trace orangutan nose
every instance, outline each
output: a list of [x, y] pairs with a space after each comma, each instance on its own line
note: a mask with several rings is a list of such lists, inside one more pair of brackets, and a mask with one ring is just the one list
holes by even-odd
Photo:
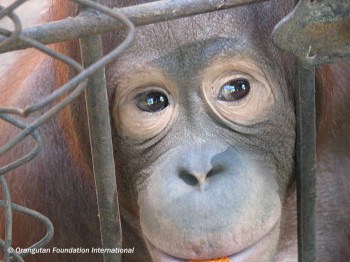
[[184, 168], [180, 168], [178, 172], [179, 178], [185, 182], [187, 184], [191, 186], [197, 187], [197, 186], [201, 188], [201, 189], [205, 189], [205, 186], [206, 182], [212, 179], [219, 178], [219, 175], [224, 173], [224, 168], [220, 165], [218, 165], [211, 168], [211, 169], [206, 172], [200, 172]]

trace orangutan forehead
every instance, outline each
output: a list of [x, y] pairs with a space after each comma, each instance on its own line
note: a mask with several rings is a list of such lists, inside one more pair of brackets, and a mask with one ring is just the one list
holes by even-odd
[[[120, 8], [127, 7], [135, 5], [142, 4], [159, 1], [160, 0], [100, 0], [101, 4], [108, 5], [108, 6]], [[276, 6], [279, 10], [283, 9], [287, 9], [294, 5], [294, 0], [271, 0], [267, 2], [269, 3], [268, 4], [264, 3], [265, 6], [270, 5], [268, 8], [271, 9], [272, 6]], [[261, 8], [265, 8], [262, 6], [258, 7]]]
[[[243, 37], [253, 42], [259, 39], [263, 39], [270, 38], [273, 28], [283, 17], [288, 12], [285, 1], [277, 2], [273, 1], [260, 4], [237, 7], [236, 8], [198, 15], [180, 19], [143, 26], [139, 28], [140, 33], [137, 39], [141, 44], [149, 46], [156, 50], [154, 47], [165, 48], [168, 50], [195, 42], [199, 42], [204, 39], [221, 37], [228, 38], [242, 39]], [[283, 9], [285, 9], [282, 15], [280, 14]]]
[[[180, 62], [194, 66], [198, 64], [202, 66], [214, 58], [221, 54], [242, 55], [253, 55], [257, 60], [257, 53], [272, 52], [276, 49], [272, 46], [271, 37], [271, 33], [275, 25], [279, 20], [275, 14], [276, 8], [282, 5], [272, 2], [267, 2], [262, 4], [245, 6], [180, 19], [143, 26], [139, 27], [135, 42], [119, 59], [119, 63], [125, 62], [125, 69], [130, 67], [130, 61], [138, 61], [137, 65], [141, 66], [152, 61], [152, 63], [160, 64], [164, 63], [168, 66]], [[269, 21], [270, 25], [265, 22]]]
[[[179, 50], [186, 46], [197, 46], [201, 49], [202, 45], [206, 43], [210, 39], [226, 38], [237, 39], [238, 41], [244, 43], [248, 36], [241, 34], [242, 30], [246, 30], [252, 27], [247, 21], [249, 20], [249, 15], [243, 7], [236, 10], [229, 10], [219, 13], [212, 13], [199, 15], [145, 26], [139, 27], [133, 52], [149, 52], [164, 53], [164, 50], [172, 51]], [[138, 47], [146, 47], [146, 49], [141, 49]], [[232, 26], [227, 26], [228, 24], [232, 24]]]
[[[224, 28], [224, 26], [232, 22], [235, 27], [242, 23], [236, 24], [239, 19], [243, 20], [242, 22], [249, 20], [253, 23], [255, 23], [260, 26], [271, 28], [273, 26], [285, 16], [290, 12], [294, 5], [294, 0], [271, 0], [262, 3], [246, 5], [247, 6], [232, 8], [228, 12], [222, 11], [214, 12], [210, 15], [204, 16], [205, 17], [210, 18], [210, 21], [200, 21], [204, 24], [217, 21], [218, 23], [218, 29]], [[153, 2], [158, 2], [151, 0], [100, 0], [101, 4], [108, 6], [112, 8], [121, 8]], [[233, 20], [229, 19], [227, 13], [233, 13], [239, 18]], [[202, 20], [198, 16], [193, 21]], [[184, 29], [185, 31], [187, 26], [186, 25]], [[237, 11], [231, 11], [233, 10], [239, 10]], [[186, 18], [184, 21], [188, 21]]]
[[[277, 17], [277, 9], [281, 10], [284, 5], [282, 1], [278, 2], [273, 1], [255, 5], [243, 6], [231, 9], [193, 16], [139, 27], [135, 41], [119, 59], [119, 63], [125, 62], [125, 69], [130, 70], [130, 61], [139, 61], [135, 64], [142, 67], [146, 63], [152, 62], [158, 65], [164, 63], [168, 66], [173, 64], [176, 69], [175, 64], [179, 62], [194, 66], [198, 64], [203, 66], [218, 54], [245, 55], [254, 55], [255, 59], [257, 58], [257, 53], [274, 52], [275, 48], [272, 44], [271, 37], [272, 30], [277, 22], [282, 18], [284, 14]], [[117, 42], [121, 40], [120, 35], [116, 34], [112, 41]]]

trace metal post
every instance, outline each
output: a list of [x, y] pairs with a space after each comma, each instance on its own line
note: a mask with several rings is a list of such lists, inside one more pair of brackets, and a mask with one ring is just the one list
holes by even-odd
[[[100, 69], [93, 74], [90, 78], [85, 93], [87, 107], [93, 166], [95, 177], [101, 236], [103, 248], [114, 248], [121, 247], [122, 243], [122, 236], [119, 211], [114, 162], [111, 133], [109, 113], [106, 83], [104, 69]], [[98, 60], [103, 56], [102, 41], [100, 36], [92, 36], [80, 39], [80, 44], [83, 64], [85, 68], [89, 66]], [[121, 261], [121, 254], [115, 253], [104, 253], [104, 261]]]
[[5, 237], [3, 253], [4, 253], [4, 261], [6, 262], [10, 261], [10, 253], [12, 242], [12, 213], [11, 204], [10, 193], [4, 176], [0, 175], [0, 184], [2, 187], [2, 189], [4, 197], [5, 220]]
[[295, 95], [295, 99], [297, 126], [296, 161], [297, 187], [297, 202], [298, 224], [298, 262], [312, 262], [316, 261], [316, 245], [315, 224], [316, 220], [315, 213], [316, 191], [316, 120], [315, 97], [315, 68], [306, 68], [298, 61], [297, 70], [297, 85]]

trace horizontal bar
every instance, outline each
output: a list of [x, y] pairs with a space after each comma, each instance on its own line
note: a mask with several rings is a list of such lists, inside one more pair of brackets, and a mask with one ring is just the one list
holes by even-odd
[[[135, 26], [139, 26], [186, 17], [198, 14], [231, 8], [239, 6], [268, 1], [269, 0], [212, 0], [208, 1], [198, 0], [164, 0], [117, 9], [112, 10], [122, 13], [133, 22]], [[73, 39], [87, 37], [85, 36], [100, 34], [119, 30], [123, 25], [107, 16], [100, 14], [87, 16], [79, 16], [58, 21], [46, 23], [42, 25], [27, 28], [22, 31], [21, 35], [30, 37], [44, 44], [49, 44]], [[31, 46], [19, 40], [0, 47], [0, 53], [4, 53], [10, 51], [29, 48]], [[0, 42], [7, 38], [3, 36], [0, 36]]]

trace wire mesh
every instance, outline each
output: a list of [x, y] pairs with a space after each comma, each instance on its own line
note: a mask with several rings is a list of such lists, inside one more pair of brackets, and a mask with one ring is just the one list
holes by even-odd
[[[21, 22], [17, 15], [12, 12], [25, 1], [19, 0], [6, 8], [0, 5], [0, 18], [7, 16], [12, 20], [15, 28], [13, 32], [4, 29], [0, 29], [0, 34], [8, 37], [0, 43], [0, 47], [8, 45], [21, 39], [26, 45], [34, 48], [52, 57], [61, 61], [79, 73], [76, 76], [60, 88], [44, 99], [23, 109], [12, 107], [0, 107], [0, 118], [4, 121], [22, 130], [21, 132], [0, 148], [0, 156], [4, 154], [14, 147], [29, 135], [33, 136], [36, 142], [35, 146], [31, 152], [15, 161], [0, 168], [0, 179], [4, 196], [4, 200], [0, 201], [0, 207], [5, 207], [5, 240], [0, 240], [0, 246], [4, 252], [4, 261], [10, 261], [10, 257], [21, 262], [28, 253], [16, 253], [11, 246], [12, 242], [12, 210], [24, 213], [41, 221], [47, 226], [47, 234], [43, 239], [28, 248], [28, 250], [45, 246], [51, 240], [54, 231], [53, 226], [49, 219], [33, 210], [28, 209], [11, 203], [10, 194], [5, 178], [3, 175], [31, 160], [39, 153], [42, 147], [42, 142], [39, 133], [35, 130], [42, 125], [75, 99], [82, 94], [87, 85], [88, 77], [112, 61], [130, 45], [133, 40], [135, 33], [134, 25], [124, 16], [96, 3], [85, 0], [75, 0], [76, 3], [93, 9], [106, 15], [112, 19], [114, 19], [125, 25], [128, 29], [128, 34], [125, 40], [116, 48], [107, 55], [85, 69], [78, 63], [72, 59], [56, 52], [41, 43], [26, 36], [21, 36], [22, 27]], [[60, 99], [58, 103], [30, 124], [26, 124], [15, 117], [26, 117], [35, 112], [46, 107], [54, 102]], [[60, 98], [66, 94], [67, 94], [62, 100]]]
[[[4, 258], [6, 262], [13, 259], [21, 262], [27, 253], [9, 253], [7, 249], [12, 248], [12, 211], [18, 211], [39, 219], [47, 227], [47, 234], [43, 239], [31, 246], [38, 248], [47, 244], [53, 236], [53, 226], [49, 219], [34, 211], [11, 203], [10, 193], [5, 179], [3, 175], [31, 160], [40, 153], [43, 143], [37, 129], [88, 89], [89, 77], [91, 81], [93, 75], [112, 61], [126, 49], [133, 41], [135, 34], [134, 25], [139, 26], [219, 10], [266, 1], [268, 0], [213, 0], [209, 1], [197, 0], [181, 0], [175, 1], [171, 0], [159, 1], [118, 9], [109, 9], [89, 0], [74, 0], [77, 4], [99, 12], [99, 15], [79, 16], [24, 29], [19, 18], [14, 12], [16, 8], [28, 0], [17, 0], [6, 8], [0, 5], [0, 19], [7, 16], [14, 23], [14, 31], [10, 31], [0, 28], [0, 53], [32, 47], [65, 64], [77, 72], [76, 76], [44, 99], [23, 109], [12, 107], [0, 107], [0, 119], [12, 125], [21, 130], [19, 134], [12, 138], [4, 145], [0, 147], [0, 157], [13, 148], [29, 136], [33, 137], [36, 143], [33, 149], [25, 156], [19, 156], [17, 160], [0, 167], [0, 180], [4, 197], [0, 202], [0, 208], [5, 209], [5, 239], [0, 241], [0, 247], [4, 253]], [[85, 68], [73, 59], [56, 52], [44, 45], [72, 39], [84, 38], [81, 44], [91, 48], [93, 41], [99, 42], [99, 38], [90, 38], [91, 35], [99, 35], [103, 33], [119, 30], [124, 27], [128, 27], [128, 35], [122, 44], [108, 54], [95, 61], [83, 58], [89, 67]], [[103, 167], [94, 164], [94, 168], [99, 206], [107, 203], [106, 192], [117, 193], [115, 187], [109, 188], [108, 185], [115, 184], [114, 170], [109, 173], [110, 180], [100, 180], [99, 169], [114, 169], [113, 159]], [[121, 229], [117, 221], [101, 222], [102, 243], [107, 242], [121, 242]], [[28, 124], [18, 119], [27, 117], [36, 112], [50, 106], [50, 108], [33, 122]], [[120, 231], [117, 239], [104, 236], [104, 231], [108, 231], [109, 227], [116, 228]], [[98, 144], [90, 130], [92, 149], [92, 158], [105, 157], [94, 153], [94, 143]], [[105, 128], [110, 133], [109, 127], [96, 126], [91, 119], [90, 129]], [[109, 206], [114, 207], [118, 210], [118, 201], [109, 203]], [[116, 261], [120, 258], [105, 257], [106, 261]], [[99, 57], [98, 52], [101, 52], [101, 47], [93, 53], [97, 55], [93, 60]], [[108, 213], [104, 214], [100, 212], [100, 217], [108, 217]], [[90, 104], [88, 111], [95, 111]], [[110, 227], [105, 225], [103, 223], [110, 223]], [[301, 118], [304, 113], [300, 112]], [[103, 104], [107, 102], [98, 101]], [[110, 120], [105, 119], [105, 123]]]

